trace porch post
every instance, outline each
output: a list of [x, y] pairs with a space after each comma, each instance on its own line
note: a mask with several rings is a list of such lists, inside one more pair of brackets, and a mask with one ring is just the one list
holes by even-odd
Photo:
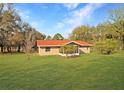
[[63, 49], [63, 55], [64, 53], [64, 47]]
[[79, 48], [79, 44], [78, 47], [78, 53], [80, 53]]
[[38, 46], [38, 51], [40, 55], [40, 46]]

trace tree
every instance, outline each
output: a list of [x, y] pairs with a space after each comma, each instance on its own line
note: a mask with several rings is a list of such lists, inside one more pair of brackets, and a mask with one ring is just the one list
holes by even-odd
[[44, 40], [43, 39], [44, 35], [39, 32], [35, 29], [31, 27], [28, 23], [24, 22], [26, 23], [23, 23], [23, 29], [24, 29], [23, 33], [24, 39], [25, 53], [27, 54], [29, 60], [30, 58], [30, 53], [32, 53], [32, 48], [36, 46], [36, 41], [40, 39]]
[[70, 35], [69, 39], [74, 40], [81, 40], [90, 41], [92, 39], [91, 36], [91, 30], [89, 26], [81, 25], [83, 26], [76, 27], [72, 32]]
[[[46, 39], [46, 35], [41, 33], [40, 32], [41, 38], [39, 39], [44, 40]], [[38, 31], [37, 30], [37, 32], [38, 32]]]
[[58, 33], [53, 36], [53, 40], [63, 40], [65, 38], [59, 33]]
[[8, 52], [11, 52], [13, 48], [17, 48], [16, 49], [19, 53], [21, 48], [25, 48], [25, 53], [26, 53], [27, 50], [29, 52], [31, 48], [29, 48], [36, 45], [36, 40], [38, 39], [42, 39], [43, 41], [46, 37], [45, 35], [39, 32], [28, 24], [22, 21], [20, 17], [13, 7], [13, 4], [0, 4], [0, 42], [1, 52], [6, 52], [3, 50], [8, 50]]
[[32, 48], [33, 43], [32, 40], [33, 42], [33, 37], [34, 33], [32, 28], [31, 27], [28, 23], [24, 23], [23, 26], [24, 30], [23, 34], [24, 36], [24, 41], [25, 39], [24, 43], [25, 49], [25, 53], [27, 54], [28, 60], [30, 59], [30, 55]]
[[95, 46], [98, 51], [103, 54], [111, 54], [117, 51], [119, 46], [118, 41], [116, 40], [106, 39], [108, 40], [104, 40], [97, 42]]
[[115, 33], [118, 38], [118, 40], [122, 41], [123, 46], [122, 46], [124, 49], [124, 7], [119, 7], [121, 8], [114, 9], [109, 11], [108, 22], [113, 25], [112, 26], [113, 31], [115, 31]]
[[13, 34], [17, 29], [16, 27], [18, 26], [16, 26], [18, 21], [16, 15], [15, 14], [15, 10], [13, 8], [13, 4], [1, 4], [0, 9], [1, 10], [0, 13], [1, 11], [0, 18], [0, 35], [1, 43], [0, 41], [1, 52], [3, 52], [3, 47], [6, 47], [9, 53], [10, 51], [11, 53], [11, 46], [10, 39]]
[[46, 40], [52, 40], [52, 38], [49, 34], [46, 38]]

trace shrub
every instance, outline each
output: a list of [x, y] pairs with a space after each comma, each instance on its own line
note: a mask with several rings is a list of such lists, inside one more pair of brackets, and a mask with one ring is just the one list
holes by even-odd
[[118, 41], [109, 39], [106, 40], [97, 42], [96, 44], [96, 48], [100, 53], [105, 54], [111, 54], [117, 52], [118, 48], [119, 50], [119, 45]]

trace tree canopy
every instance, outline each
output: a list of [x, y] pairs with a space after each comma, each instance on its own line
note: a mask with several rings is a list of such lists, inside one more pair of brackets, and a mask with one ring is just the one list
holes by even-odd
[[[16, 11], [13, 6], [13, 4], [5, 4], [1, 3], [0, 6], [0, 47], [1, 52], [8, 52], [6, 51], [10, 52], [15, 49], [16, 51], [20, 52], [20, 49], [23, 48], [23, 52], [31, 51], [31, 47], [35, 45], [37, 39], [44, 39], [45, 37], [45, 35], [44, 35], [36, 30], [36, 29], [31, 26], [27, 23], [23, 21], [22, 20], [21, 18]], [[27, 46], [30, 46], [30, 48], [27, 48]]]
[[53, 37], [53, 40], [64, 40], [64, 38], [60, 33], [56, 33]]
[[[38, 31], [28, 23], [21, 19], [21, 18], [16, 10], [15, 8], [14, 10], [13, 4], [5, 4], [1, 3], [0, 6], [0, 51], [3, 52], [12, 52], [13, 50], [18, 52], [22, 51], [26, 53], [30, 53], [32, 51], [32, 47], [36, 46], [36, 40], [42, 40], [46, 39], [47, 40], [64, 40], [64, 38], [60, 33], [56, 33], [53, 37], [53, 39], [49, 34], [46, 38], [46, 35], [43, 34]], [[95, 43], [96, 45], [100, 45], [97, 43], [101, 42], [101, 45], [105, 45], [107, 49], [107, 48], [110, 49], [110, 47], [109, 46], [113, 45], [112, 41], [117, 41], [118, 45], [120, 45], [121, 46], [117, 49], [124, 49], [124, 7], [120, 7], [120, 8], [110, 10], [109, 12], [108, 10], [108, 16], [107, 21], [104, 22], [95, 26], [83, 25], [80, 26], [73, 29], [71, 34], [70, 34], [68, 39], [73, 40], [82, 40]], [[102, 49], [102, 46], [98, 46], [101, 47]], [[106, 45], [108, 44], [109, 42], [109, 45]], [[108, 50], [104, 50], [107, 51], [109, 51]], [[105, 43], [102, 43], [103, 42]]]
[[46, 38], [46, 40], [52, 40], [52, 38], [49, 34]]
[[[108, 11], [108, 17], [107, 21], [104, 22], [95, 26], [82, 25], [78, 27], [75, 28], [72, 32], [69, 37], [69, 39], [74, 40], [82, 40], [91, 42], [95, 43], [99, 42], [103, 42], [103, 41], [107, 43], [103, 43], [107, 46], [105, 47], [108, 48], [110, 47], [106, 44], [109, 43], [108, 40], [109, 38], [109, 41], [114, 41], [115, 39], [118, 43], [119, 46], [120, 44], [120, 48], [118, 49], [124, 49], [124, 7], [119, 7], [121, 8], [113, 9]], [[102, 45], [104, 44], [102, 43], [101, 43]], [[112, 45], [112, 43], [109, 44]]]

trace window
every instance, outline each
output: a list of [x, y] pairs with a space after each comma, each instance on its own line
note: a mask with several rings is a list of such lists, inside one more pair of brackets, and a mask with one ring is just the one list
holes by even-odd
[[46, 47], [45, 50], [45, 52], [49, 52], [50, 51], [50, 47]]

